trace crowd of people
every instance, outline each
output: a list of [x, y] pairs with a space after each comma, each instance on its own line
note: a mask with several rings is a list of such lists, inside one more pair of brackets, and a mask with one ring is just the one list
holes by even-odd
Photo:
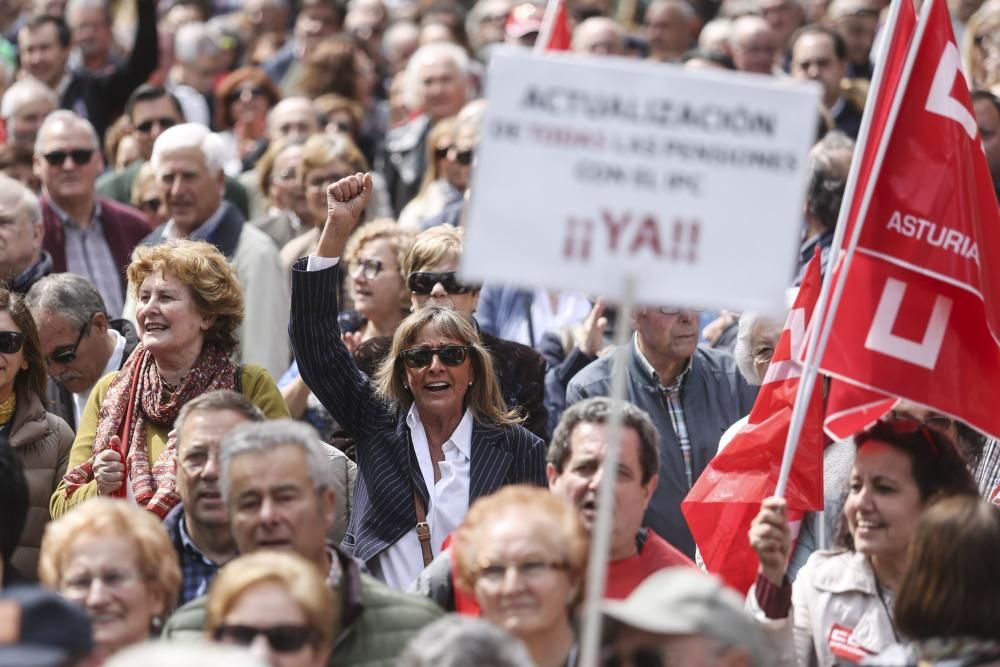
[[[582, 665], [580, 625], [601, 480], [613, 474], [613, 513], [603, 605], [602, 665], [1000, 665], [1000, 505], [1000, 442], [942, 414], [907, 401], [854, 437], [826, 444], [823, 473], [826, 512], [792, 518], [782, 498], [765, 499], [746, 537], [760, 563], [753, 587], [736, 591], [705, 570], [680, 504], [715, 456], [746, 422], [783, 328], [783, 315], [643, 304], [626, 322], [598, 295], [469, 282], [462, 272], [465, 224], [485, 121], [490, 57], [504, 49], [529, 49], [550, 29], [543, 0], [5, 0], [0, 3], [0, 666], [84, 667], [573, 666]], [[816, 253], [825, 272], [888, 11], [888, 0], [566, 0], [569, 49], [579, 57], [818, 82], [822, 90], [806, 190], [802, 212], [800, 255], [787, 280], [796, 286]], [[1000, 195], [1000, 0], [953, 0], [949, 8], [986, 163]], [[616, 469], [603, 466], [614, 414], [624, 420]], [[615, 369], [625, 370], [626, 401], [609, 399]], [[609, 342], [616, 325], [632, 332], [622, 349]]]

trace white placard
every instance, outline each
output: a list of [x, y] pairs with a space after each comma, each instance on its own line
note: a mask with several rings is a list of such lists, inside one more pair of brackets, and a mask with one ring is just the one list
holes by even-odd
[[582, 291], [620, 300], [626, 274], [636, 277], [638, 303], [782, 312], [785, 289], [793, 276], [801, 229], [808, 151], [816, 136], [820, 87], [771, 77], [688, 69], [608, 57], [536, 56], [510, 50], [493, 55], [488, 75], [488, 105], [475, 167], [462, 270], [470, 279], [529, 287]]

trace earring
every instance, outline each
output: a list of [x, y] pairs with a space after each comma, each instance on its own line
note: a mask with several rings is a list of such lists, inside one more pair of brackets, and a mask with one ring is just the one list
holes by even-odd
[[468, 386], [473, 386], [474, 382], [472, 381], [470, 381]]

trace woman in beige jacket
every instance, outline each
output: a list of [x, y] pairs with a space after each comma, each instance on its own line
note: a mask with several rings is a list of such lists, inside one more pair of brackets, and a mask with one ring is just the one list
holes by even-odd
[[748, 604], [766, 629], [779, 665], [822, 666], [857, 663], [901, 640], [891, 612], [906, 566], [907, 550], [922, 512], [933, 498], [964, 493], [976, 495], [976, 484], [949, 437], [913, 420], [883, 421], [856, 436], [857, 454], [850, 478], [844, 510], [844, 525], [838, 549], [813, 553], [792, 584], [785, 573], [792, 541], [783, 498], [766, 499], [748, 534], [760, 560], [758, 580], [748, 596]]
[[23, 465], [28, 485], [30, 503], [26, 525], [12, 559], [13, 566], [21, 576], [33, 580], [37, 579], [37, 564], [42, 535], [49, 518], [49, 498], [64, 475], [73, 438], [73, 431], [61, 418], [47, 411], [44, 406], [47, 379], [45, 361], [41, 354], [37, 331], [32, 317], [19, 296], [0, 287], [0, 430]]

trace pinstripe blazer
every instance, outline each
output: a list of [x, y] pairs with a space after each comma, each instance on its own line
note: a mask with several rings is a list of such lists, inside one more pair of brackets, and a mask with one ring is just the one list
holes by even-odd
[[[338, 267], [317, 271], [306, 271], [306, 259], [300, 259], [293, 267], [292, 309], [289, 330], [296, 359], [305, 382], [331, 414], [357, 443], [358, 474], [350, 524], [342, 546], [357, 558], [368, 562], [413, 529], [416, 523], [413, 490], [427, 503], [429, 495], [412, 446], [409, 429], [400, 410], [379, 400], [367, 377], [358, 368], [340, 338], [341, 333], [337, 323]], [[542, 440], [520, 426], [493, 427], [476, 422], [473, 427], [470, 481], [470, 505], [478, 497], [492, 493], [503, 485], [521, 483], [545, 486], [545, 446]]]

